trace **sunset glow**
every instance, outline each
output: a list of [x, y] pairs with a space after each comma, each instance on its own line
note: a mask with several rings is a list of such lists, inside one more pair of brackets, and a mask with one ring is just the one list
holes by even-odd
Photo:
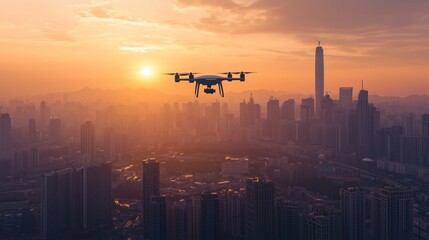
[[[154, 0], [140, 1], [136, 0], [82, 1], [61, 0], [57, 1], [40, 0], [23, 3], [19, 1], [4, 1], [0, 10], [0, 53], [0, 79], [9, 83], [0, 90], [0, 96], [5, 97], [69, 90], [78, 90], [83, 86], [101, 88], [146, 87], [136, 80], [134, 66], [150, 61], [158, 66], [157, 72], [194, 71], [208, 74], [227, 71], [256, 71], [259, 75], [245, 87], [250, 90], [263, 89], [281, 90], [300, 93], [310, 93], [313, 80], [313, 51], [319, 39], [322, 43], [326, 52], [326, 89], [333, 92], [341, 85], [359, 87], [362, 78], [373, 93], [381, 95], [394, 95], [423, 94], [429, 92], [427, 58], [429, 51], [427, 46], [429, 21], [427, 14], [429, 2], [416, 0], [406, 1], [382, 1], [374, 6], [373, 1], [366, 0], [349, 3], [339, 0], [317, 1], [313, 2], [296, 0], [250, 1]], [[166, 81], [158, 81], [149, 87], [161, 91], [171, 84], [165, 77]], [[188, 93], [188, 86], [175, 86], [178, 93]], [[241, 91], [241, 85], [228, 86], [231, 91]], [[147, 72], [142, 76], [146, 78], [151, 74]]]

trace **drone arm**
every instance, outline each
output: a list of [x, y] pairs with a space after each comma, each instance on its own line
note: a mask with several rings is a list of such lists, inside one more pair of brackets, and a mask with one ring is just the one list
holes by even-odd
[[218, 83], [219, 90], [219, 94], [223, 97], [224, 97], [224, 94], [223, 85], [221, 81], [220, 83]]
[[195, 85], [195, 96], [198, 97], [199, 93], [200, 82], [199, 84], [198, 81]]

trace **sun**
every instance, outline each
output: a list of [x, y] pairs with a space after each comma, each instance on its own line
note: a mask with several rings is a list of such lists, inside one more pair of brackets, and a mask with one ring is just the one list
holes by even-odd
[[152, 77], [153, 73], [153, 71], [151, 67], [143, 67], [140, 71], [140, 75], [145, 78], [149, 78]]

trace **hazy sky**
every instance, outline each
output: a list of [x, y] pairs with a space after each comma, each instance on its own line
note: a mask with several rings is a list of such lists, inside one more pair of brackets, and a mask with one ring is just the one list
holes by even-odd
[[[339, 86], [352, 86], [359, 88], [361, 79], [365, 79], [365, 86], [372, 94], [389, 95], [429, 94], [429, 0], [200, 0], [114, 0], [110, 1], [46, 0], [28, 1], [27, 0], [2, 1], [0, 11], [0, 98], [57, 91], [72, 91], [86, 86], [103, 88], [142, 87], [193, 94], [193, 86], [185, 83], [177, 84], [170, 78], [156, 73], [174, 71], [190, 71], [208, 73], [228, 71], [257, 71], [246, 83], [230, 83], [224, 87], [226, 91], [262, 89], [284, 90], [290, 92], [314, 93], [314, 49], [319, 39], [325, 50], [325, 90], [337, 93]], [[146, 79], [139, 73], [144, 67], [153, 69], [154, 76]]]

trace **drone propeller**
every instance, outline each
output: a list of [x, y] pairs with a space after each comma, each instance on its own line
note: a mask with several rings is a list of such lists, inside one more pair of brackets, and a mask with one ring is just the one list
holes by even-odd
[[[174, 75], [178, 74], [180, 76], [187, 76], [191, 74], [192, 73], [162, 73], [164, 75]], [[198, 73], [193, 73], [192, 74], [196, 75], [194, 74], [200, 74]]]
[[256, 72], [224, 72], [222, 73], [218, 73], [221, 74], [230, 74], [228, 73], [235, 74], [241, 74], [242, 73], [247, 74], [251, 74]]

